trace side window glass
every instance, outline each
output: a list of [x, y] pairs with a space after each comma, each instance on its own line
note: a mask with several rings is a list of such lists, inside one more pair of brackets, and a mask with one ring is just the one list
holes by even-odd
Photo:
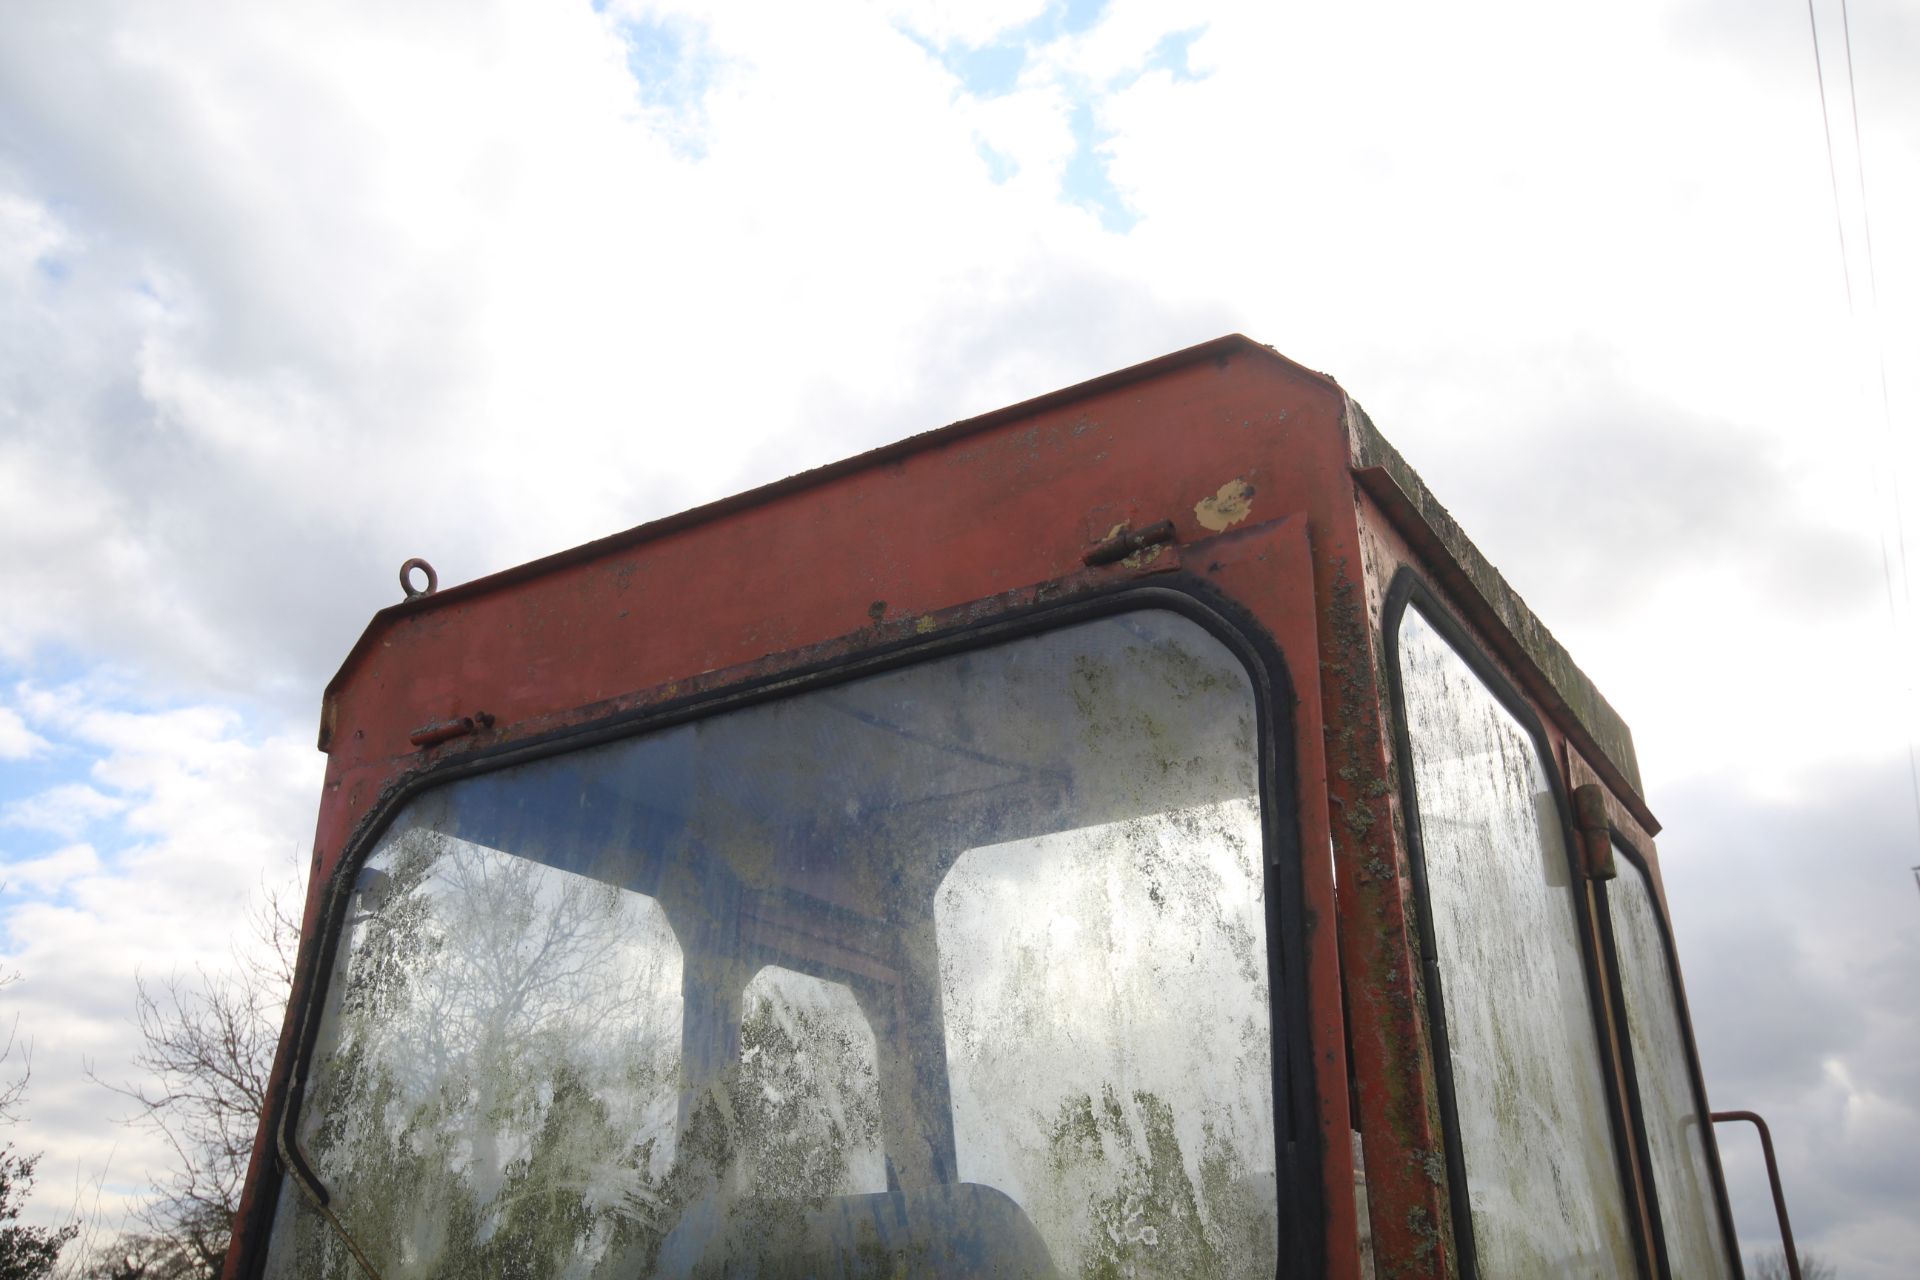
[[1615, 844], [1616, 878], [1606, 889], [1629, 1038], [1670, 1270], [1675, 1277], [1725, 1277], [1733, 1275], [1716, 1190], [1709, 1123], [1704, 1115], [1668, 956], [1666, 935], [1649, 879], [1636, 858]]
[[1455, 1132], [1463, 1167], [1480, 1276], [1632, 1276], [1637, 1264], [1619, 1177], [1561, 819], [1534, 739], [1465, 660], [1415, 607], [1407, 607], [1398, 630], [1398, 661], [1411, 759], [1414, 812], [1439, 993], [1428, 995], [1450, 1088]]

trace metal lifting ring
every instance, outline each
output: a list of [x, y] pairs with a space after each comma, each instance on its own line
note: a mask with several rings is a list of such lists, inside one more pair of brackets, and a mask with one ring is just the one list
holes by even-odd
[[[405, 594], [405, 599], [410, 601], [434, 594], [438, 587], [438, 577], [433, 567], [424, 558], [414, 557], [406, 560], [402, 565], [399, 572], [399, 580]], [[426, 581], [424, 588], [416, 588], [411, 579], [411, 573], [416, 569], [424, 571]]]

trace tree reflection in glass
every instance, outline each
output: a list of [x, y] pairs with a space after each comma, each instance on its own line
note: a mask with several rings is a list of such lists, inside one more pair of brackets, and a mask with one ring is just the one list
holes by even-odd
[[[412, 828], [391, 837], [362, 872], [311, 1082], [302, 1139], [321, 1179], [342, 1191], [339, 1210], [361, 1246], [382, 1260], [387, 1277], [508, 1274], [563, 1234], [583, 1258], [608, 1241], [640, 1188], [658, 1182], [672, 1162], [680, 1044], [681, 954], [657, 901], [428, 830]], [[285, 1274], [358, 1274], [318, 1221], [276, 1253]]]

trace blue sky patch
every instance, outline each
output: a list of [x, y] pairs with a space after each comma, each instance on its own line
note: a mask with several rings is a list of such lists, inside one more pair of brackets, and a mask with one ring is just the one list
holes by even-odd
[[910, 38], [960, 81], [967, 91], [977, 97], [993, 97], [1012, 91], [1027, 60], [1027, 51], [1065, 35], [1079, 35], [1092, 28], [1104, 14], [1109, 0], [1055, 0], [1040, 15], [1025, 23], [998, 33], [989, 43], [971, 47], [957, 42], [941, 45], [896, 23], [896, 30]]
[[676, 152], [697, 160], [705, 155], [703, 102], [715, 79], [719, 62], [708, 45], [703, 28], [687, 19], [620, 19], [613, 27], [625, 46], [625, 60], [641, 103], [664, 113], [671, 125], [664, 133]]
[[996, 43], [975, 48], [955, 46], [935, 53], [944, 66], [961, 80], [969, 92], [979, 97], [998, 96], [1010, 91], [1016, 86], [1020, 72], [1026, 61], [1026, 48], [1021, 44]]
[[1097, 130], [1094, 110], [1090, 103], [1080, 102], [1075, 107], [1070, 122], [1076, 149], [1067, 163], [1063, 176], [1063, 194], [1069, 202], [1096, 213], [1104, 229], [1123, 235], [1139, 222], [1139, 215], [1127, 206], [1108, 174], [1108, 159], [1099, 147], [1108, 135]]
[[1092, 28], [1104, 14], [1109, 0], [1067, 0], [1049, 12], [1058, 12], [1060, 29], [1068, 34], [1080, 34]]
[[1196, 82], [1204, 78], [1192, 71], [1188, 61], [1190, 47], [1207, 29], [1205, 24], [1164, 36], [1149, 54], [1145, 70], [1168, 70], [1176, 82]]
[[[122, 788], [96, 781], [93, 770], [116, 752], [112, 744], [94, 740], [63, 715], [35, 717], [26, 706], [35, 691], [61, 699], [73, 697], [72, 714], [76, 719], [95, 713], [155, 716], [195, 709], [208, 704], [156, 698], [137, 686], [129, 674], [111, 665], [89, 665], [63, 646], [48, 646], [29, 664], [0, 663], [0, 706], [19, 714], [25, 728], [46, 744], [22, 759], [0, 759], [0, 883], [8, 880], [7, 867], [13, 863], [41, 858], [75, 843], [92, 843], [104, 863], [139, 842], [125, 826], [126, 810], [147, 800], [140, 787]], [[63, 831], [34, 819], [41, 799], [66, 788], [87, 788], [114, 803], [89, 812], [85, 806], [69, 807], [74, 829]], [[224, 740], [256, 744], [267, 736], [266, 727], [241, 708], [223, 705], [216, 709], [226, 717], [220, 733]]]
[[[1061, 85], [1073, 98], [1070, 126], [1075, 148], [1063, 171], [1061, 198], [1096, 214], [1104, 230], [1124, 234], [1138, 224], [1139, 214], [1128, 206], [1109, 175], [1109, 158], [1101, 148], [1110, 135], [1098, 127], [1098, 104], [1105, 95], [1122, 90], [1150, 72], [1164, 71], [1176, 82], [1194, 82], [1204, 78], [1193, 70], [1189, 58], [1191, 47], [1207, 28], [1204, 24], [1164, 34], [1139, 64], [1101, 86], [1072, 75]], [[1107, 0], [1055, 0], [1037, 18], [1001, 32], [985, 44], [938, 43], [899, 24], [895, 27], [954, 76], [968, 94], [978, 98], [994, 98], [1014, 91], [1029, 62], [1029, 51], [1062, 37], [1080, 35], [1095, 26], [1106, 13]], [[977, 149], [995, 183], [1005, 183], [1018, 169], [1012, 158], [981, 142]]]
[[629, 20], [620, 22], [617, 29], [626, 47], [626, 63], [638, 86], [642, 99], [651, 102], [671, 101], [675, 94], [675, 80], [687, 51], [686, 35], [669, 23], [646, 20]]
[[976, 150], [987, 167], [990, 179], [997, 185], [1005, 183], [1018, 173], [1019, 167], [1016, 161], [1010, 156], [982, 142], [977, 142]]
[[[82, 786], [112, 794], [110, 789], [97, 786], [92, 779], [92, 768], [106, 753], [88, 744], [75, 742], [53, 727], [22, 714], [27, 728], [48, 744], [25, 759], [0, 760], [0, 881], [7, 881], [7, 864], [42, 857], [75, 842], [89, 839], [94, 828], [109, 824], [118, 832], [118, 819], [105, 813], [86, 821], [80, 830], [62, 833], [32, 821], [8, 820], [18, 813], [16, 806], [30, 810], [35, 800], [61, 787]], [[6, 680], [0, 703], [19, 711], [18, 700], [12, 695], [17, 681]]]
[[[56, 743], [29, 759], [0, 761], [0, 816], [18, 804], [61, 784], [72, 782], [88, 783], [91, 757], [76, 758], [71, 748]], [[14, 825], [0, 820], [0, 864], [24, 856], [36, 856], [51, 834], [32, 828]], [[4, 869], [0, 866], [0, 879], [4, 879]]]
[[1016, 85], [1027, 56], [1027, 42], [1019, 40], [1018, 33], [1006, 33], [988, 45], [972, 46], [953, 44], [943, 46], [897, 24], [895, 29], [912, 41], [957, 79], [969, 94], [982, 98], [996, 97], [1011, 91]]

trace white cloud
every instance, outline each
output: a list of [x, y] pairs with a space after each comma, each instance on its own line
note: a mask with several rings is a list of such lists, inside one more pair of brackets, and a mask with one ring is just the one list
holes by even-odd
[[35, 271], [44, 270], [54, 255], [68, 244], [68, 236], [42, 205], [10, 192], [0, 192], [0, 278], [16, 289], [28, 285]]
[[7, 890], [17, 892], [24, 890], [43, 894], [55, 892], [83, 877], [97, 873], [102, 866], [93, 846], [86, 844], [75, 844], [63, 847], [43, 857], [6, 862], [0, 870]]
[[897, 0], [891, 7], [893, 15], [902, 25], [939, 45], [955, 44], [973, 46], [987, 44], [1016, 28], [1039, 18], [1054, 5], [1053, 0]]
[[8, 707], [0, 706], [0, 760], [18, 761], [28, 759], [47, 749], [49, 744], [25, 724], [18, 712]]
[[[1676, 787], [1662, 811], [1670, 826], [1661, 841], [1664, 878], [1712, 1106], [1760, 1111], [1773, 1130], [1797, 1235], [1847, 1276], [1897, 1277], [1888, 1263], [1911, 1233], [1912, 1146], [1920, 1137], [1920, 1023], [1913, 1015], [1910, 975], [1920, 960], [1920, 940], [1911, 929], [1914, 822], [1902, 760], [1824, 770], [1802, 781], [1805, 795], [1757, 796], [1736, 776]], [[1742, 1234], [1758, 1246], [1772, 1228], [1771, 1199], [1752, 1132], [1734, 1127], [1721, 1137]]]
[[99, 821], [119, 814], [125, 806], [121, 800], [82, 783], [64, 783], [8, 805], [0, 811], [0, 824], [45, 830], [71, 839], [78, 836]]
[[[247, 963], [249, 940], [240, 924], [262, 888], [296, 879], [319, 782], [319, 760], [305, 734], [252, 732], [227, 708], [198, 706], [147, 712], [101, 701], [87, 683], [19, 690], [27, 714], [83, 762], [95, 785], [63, 784], [36, 798], [33, 816], [52, 828], [68, 813], [119, 818], [119, 827], [37, 857], [7, 857], [0, 871], [9, 893], [0, 902], [1, 969], [24, 975], [0, 1000], [34, 1048], [35, 1070], [26, 1107], [31, 1145], [47, 1153], [33, 1214], [52, 1222], [69, 1211], [56, 1189], [70, 1176], [80, 1185], [112, 1168], [98, 1211], [109, 1221], [167, 1164], [170, 1152], [151, 1135], [110, 1123], [122, 1111], [108, 1094], [82, 1076], [83, 1064], [112, 1082], [139, 1078], [131, 1060], [139, 1045], [132, 1020], [135, 976], [158, 980]], [[120, 680], [110, 675], [102, 686], [117, 694]]]

